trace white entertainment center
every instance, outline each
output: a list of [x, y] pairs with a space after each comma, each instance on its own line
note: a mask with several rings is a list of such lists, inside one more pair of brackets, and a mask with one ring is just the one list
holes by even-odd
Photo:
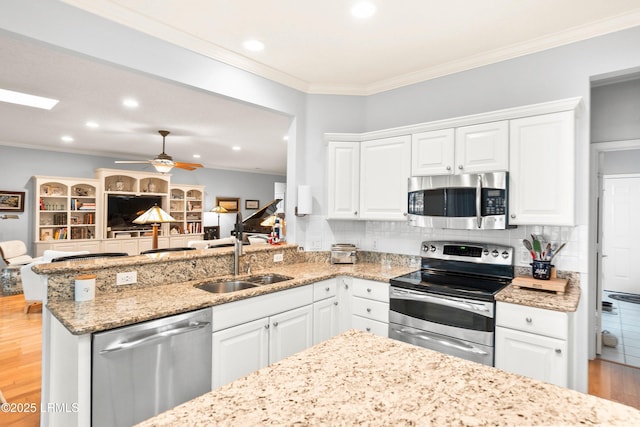
[[134, 214], [139, 213], [138, 209], [148, 209], [156, 203], [177, 221], [163, 224], [159, 230], [158, 247], [185, 247], [190, 240], [201, 240], [203, 236], [203, 208], [205, 187], [200, 185], [183, 185], [171, 183], [169, 174], [100, 168], [96, 170], [96, 178], [77, 178], [42, 176], [34, 176], [35, 211], [34, 228], [34, 244], [36, 255], [41, 256], [45, 250], [107, 252], [125, 252], [132, 256], [152, 248], [151, 226], [137, 227], [130, 223]]

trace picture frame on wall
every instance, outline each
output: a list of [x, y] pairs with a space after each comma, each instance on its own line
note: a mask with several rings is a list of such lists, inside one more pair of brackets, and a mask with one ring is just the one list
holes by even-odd
[[259, 208], [259, 200], [245, 200], [245, 209], [252, 209], [254, 210]]
[[24, 206], [25, 192], [5, 191], [0, 190], [0, 212], [24, 212]]
[[220, 206], [224, 208], [229, 212], [238, 212], [239, 210], [239, 204], [240, 198], [222, 197], [216, 197], [216, 206]]

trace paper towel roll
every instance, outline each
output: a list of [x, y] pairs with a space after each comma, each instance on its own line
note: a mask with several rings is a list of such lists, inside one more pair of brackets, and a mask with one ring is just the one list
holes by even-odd
[[312, 213], [312, 200], [311, 189], [309, 185], [298, 185], [298, 194], [297, 215], [306, 215]]

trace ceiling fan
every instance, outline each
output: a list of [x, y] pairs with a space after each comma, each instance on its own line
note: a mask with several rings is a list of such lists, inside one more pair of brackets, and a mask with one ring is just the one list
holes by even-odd
[[171, 156], [167, 155], [165, 152], [165, 137], [171, 133], [165, 130], [158, 130], [163, 139], [162, 146], [162, 152], [153, 159], [152, 160], [134, 161], [115, 161], [115, 163], [126, 164], [143, 164], [148, 163], [152, 165], [158, 172], [165, 173], [169, 172], [174, 167], [191, 171], [204, 166], [198, 163], [187, 163], [174, 161]]

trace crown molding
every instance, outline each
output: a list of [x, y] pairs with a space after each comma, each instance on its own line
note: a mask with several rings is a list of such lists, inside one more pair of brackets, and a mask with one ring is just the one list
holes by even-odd
[[117, 4], [87, 0], [62, 0], [66, 3], [102, 17], [198, 53], [248, 72], [309, 94], [368, 96], [456, 73], [566, 45], [640, 25], [640, 9], [565, 30], [560, 32], [504, 47], [417, 71], [367, 84], [312, 83], [230, 51], [205, 40], [192, 35]]

